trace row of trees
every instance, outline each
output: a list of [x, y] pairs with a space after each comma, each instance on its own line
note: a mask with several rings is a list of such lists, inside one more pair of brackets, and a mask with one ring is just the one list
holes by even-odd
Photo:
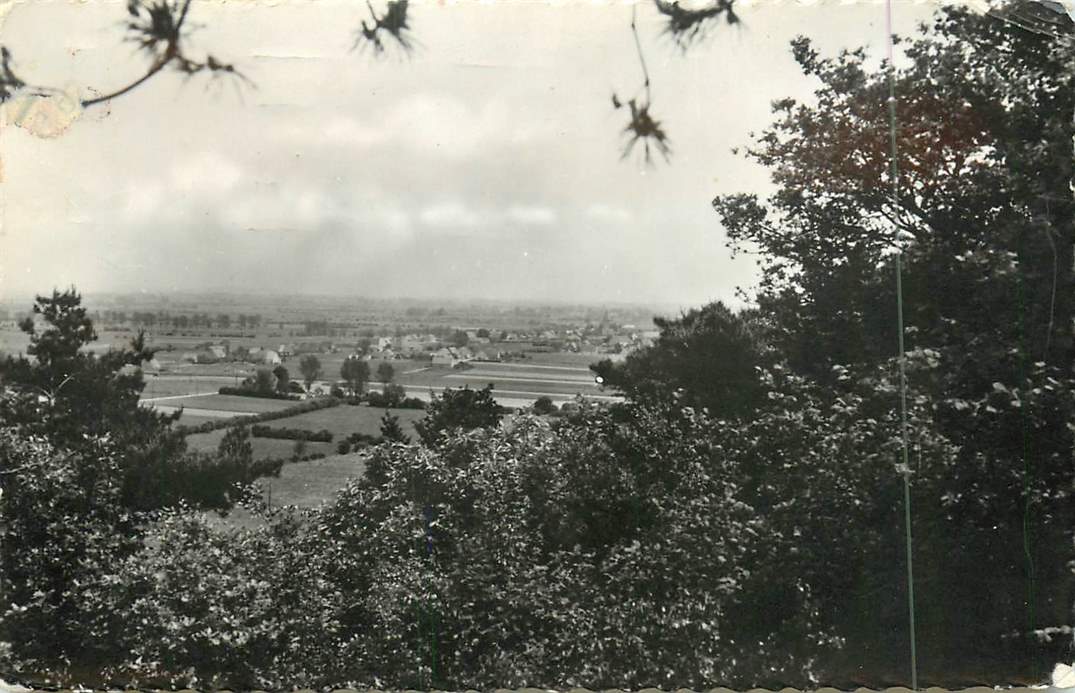
[[[229, 329], [233, 325], [232, 315], [224, 313], [218, 314], [215, 318], [207, 313], [173, 314], [166, 311], [136, 311], [132, 312], [108, 310], [96, 312], [94, 316], [98, 322], [113, 323], [130, 323], [139, 327], [151, 328], [159, 326], [180, 329], [195, 328], [212, 328]], [[262, 315], [239, 314], [233, 323], [240, 329], [257, 329], [262, 323]]]
[[[248, 389], [261, 394], [288, 393], [292, 391], [291, 374], [285, 366], [278, 365], [273, 368], [258, 368], [244, 386]], [[368, 362], [356, 357], [350, 357], [341, 364], [340, 376], [347, 383], [352, 395], [361, 394], [370, 379], [370, 370]], [[306, 354], [300, 358], [299, 367], [307, 390], [311, 389], [313, 382], [324, 375], [319, 357], [313, 354]], [[386, 387], [394, 381], [395, 373], [393, 365], [383, 362], [377, 367], [377, 379]]]
[[[370, 381], [371, 375], [369, 364], [366, 360], [356, 356], [350, 356], [341, 364], [340, 375], [341, 379], [346, 382], [352, 396], [363, 393], [366, 384]], [[377, 366], [376, 378], [385, 388], [392, 383], [395, 377], [395, 371], [393, 366], [386, 362], [382, 362]]]

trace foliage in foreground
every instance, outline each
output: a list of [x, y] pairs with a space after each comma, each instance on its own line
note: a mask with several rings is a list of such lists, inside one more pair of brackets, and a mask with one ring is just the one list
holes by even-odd
[[[751, 422], [716, 420], [690, 407], [635, 403], [609, 408], [586, 408], [553, 422], [525, 414], [498, 428], [444, 431], [433, 446], [386, 444], [376, 448], [366, 473], [323, 510], [277, 517], [258, 530], [220, 532], [186, 511], [168, 512], [150, 526], [141, 549], [107, 548], [117, 559], [90, 564], [100, 573], [67, 592], [70, 606], [107, 651], [80, 651], [81, 671], [101, 670], [116, 682], [255, 687], [367, 685], [417, 688], [714, 686], [807, 685], [841, 675], [841, 650], [860, 654], [863, 642], [887, 649], [881, 661], [868, 659], [870, 681], [900, 680], [905, 604], [898, 418], [889, 403], [895, 391], [886, 368], [846, 380], [834, 393], [780, 367], [758, 373], [767, 399]], [[1019, 475], [962, 454], [960, 444], [938, 433], [938, 418], [988, 416], [1017, 400], [1036, 414], [1072, 407], [1071, 389], [1043, 381], [952, 413], [943, 402], [931, 402], [922, 385], [944, 369], [931, 352], [911, 353], [912, 397], [925, 399], [912, 413], [915, 440], [914, 499], [920, 601], [931, 604], [920, 630], [925, 653], [974, 650], [999, 673], [1032, 668], [1033, 657], [1063, 654], [1009, 636], [1025, 627], [1003, 563], [1021, 539], [1023, 499], [1006, 492]], [[1041, 543], [1070, 533], [1070, 478], [1041, 475], [1025, 490], [1045, 512], [1029, 528]], [[949, 569], [953, 552], [964, 552], [995, 571], [977, 576]], [[23, 671], [60, 666], [45, 654], [16, 645]], [[991, 594], [991, 619], [965, 613], [968, 598]], [[1042, 585], [1057, 588], [1064, 565], [1042, 561]], [[6, 634], [23, 619], [49, 613], [36, 607], [5, 617]], [[55, 488], [33, 494], [42, 505]], [[988, 511], [996, 528], [977, 520]], [[1064, 600], [1042, 589], [1039, 599]]]

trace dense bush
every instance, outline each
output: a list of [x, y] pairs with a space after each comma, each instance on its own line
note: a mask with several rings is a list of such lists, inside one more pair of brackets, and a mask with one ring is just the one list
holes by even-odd
[[387, 398], [379, 392], [374, 391], [369, 393], [365, 396], [365, 401], [372, 407], [385, 408], [393, 406], [393, 404], [389, 404]]
[[549, 396], [541, 396], [532, 404], [532, 409], [535, 414], [542, 415], [546, 415], [556, 413], [559, 409], [558, 407]]
[[0, 657], [0, 667], [5, 673], [18, 672], [43, 678], [50, 672], [59, 676], [67, 666], [76, 668], [88, 662], [107, 661], [107, 642], [101, 639], [97, 618], [87, 611], [86, 601], [115, 573], [115, 566], [139, 547], [138, 518], [122, 506], [123, 473], [115, 451], [107, 442], [98, 439], [77, 453], [59, 451], [41, 438], [24, 436], [18, 431], [0, 428]]
[[406, 389], [401, 385], [389, 382], [384, 385], [382, 392], [371, 392], [365, 397], [370, 406], [386, 408], [398, 408], [406, 398]]
[[585, 686], [611, 687], [739, 685], [808, 682], [811, 660], [793, 647], [797, 642], [825, 645], [828, 633], [818, 627], [817, 607], [808, 591], [795, 590], [796, 575], [781, 576], [795, 600], [763, 622], [738, 623], [725, 615], [772, 594], [775, 571], [759, 574], [769, 540], [765, 520], [739, 499], [734, 461], [721, 454], [712, 422], [688, 413], [631, 409], [617, 413], [589, 410], [578, 424], [556, 427], [526, 416], [506, 428], [445, 433], [435, 448], [395, 446], [378, 448], [368, 466], [368, 481], [355, 483], [318, 520], [341, 550], [333, 579], [368, 587], [360, 606], [343, 626], [382, 636], [352, 642], [347, 653], [395, 687]]
[[113, 680], [169, 687], [272, 689], [314, 685], [327, 673], [344, 669], [338, 653], [343, 644], [337, 618], [346, 613], [347, 596], [325, 578], [332, 555], [321, 546], [316, 526], [290, 518], [279, 518], [265, 529], [221, 533], [196, 514], [169, 512], [151, 526], [144, 549], [116, 565], [86, 604], [86, 610], [107, 626], [98, 633], [100, 645], [109, 649]]
[[282, 427], [281, 428], [256, 425], [251, 428], [252, 435], [258, 437], [278, 439], [301, 440], [315, 442], [331, 442], [333, 438], [332, 432], [326, 429], [315, 431]]
[[[713, 419], [689, 407], [630, 403], [602, 409], [589, 405], [552, 422], [526, 414], [497, 428], [445, 430], [434, 446], [377, 446], [364, 479], [353, 481], [335, 502], [298, 523], [279, 518], [257, 533], [209, 533], [199, 520], [175, 513], [155, 528], [141, 553], [104, 570], [99, 586], [79, 602], [102, 647], [119, 647], [104, 660], [165, 682], [236, 687], [369, 685], [394, 688], [591, 687], [809, 686], [839, 666], [841, 648], [860, 655], [855, 638], [900, 647], [905, 606], [902, 546], [899, 418], [888, 404], [895, 390], [886, 372], [849, 379], [837, 395], [778, 367], [760, 374], [768, 402], [751, 423]], [[912, 389], [918, 405], [910, 414], [917, 437], [915, 483], [917, 562], [924, 595], [967, 594], [988, 577], [946, 572], [947, 552], [963, 546], [999, 569], [1010, 547], [964, 523], [985, 501], [1006, 530], [1021, 521], [1021, 502], [966, 490], [965, 480], [978, 462], [938, 432], [934, 412], [948, 411]], [[982, 623], [971, 614], [960, 625], [971, 646], [998, 655], [1012, 598], [1000, 590], [993, 599], [1002, 616]], [[1070, 390], [1029, 385], [1018, 397], [1034, 413], [1072, 407]], [[1043, 475], [1030, 490], [1043, 507], [1070, 507], [1070, 486]], [[908, 363], [913, 388], [940, 368], [928, 353], [914, 352]], [[1010, 394], [962, 409], [964, 416], [997, 416]], [[313, 614], [302, 609], [290, 571], [306, 576]], [[1046, 525], [1058, 537], [1070, 531], [1069, 516], [1059, 511]], [[922, 640], [943, 637], [947, 625], [924, 619]], [[956, 620], [939, 608], [930, 613]]]
[[337, 447], [339, 454], [346, 454], [352, 451], [357, 451], [367, 447], [379, 445], [383, 442], [382, 437], [359, 432], [354, 432], [345, 439], [341, 441]]

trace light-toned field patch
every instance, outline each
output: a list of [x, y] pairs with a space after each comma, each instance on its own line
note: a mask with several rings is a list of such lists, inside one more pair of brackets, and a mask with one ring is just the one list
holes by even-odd
[[234, 379], [219, 377], [189, 377], [162, 375], [158, 376], [148, 375], [144, 378], [146, 385], [141, 394], [141, 399], [145, 400], [171, 396], [201, 394], [216, 394], [220, 387], [234, 385]]
[[239, 414], [249, 413], [249, 414], [278, 411], [297, 405], [296, 401], [229, 395], [212, 394], [167, 400], [161, 403], [161, 408], [167, 407], [172, 408], [181, 406], [185, 408], [227, 412], [235, 412]]

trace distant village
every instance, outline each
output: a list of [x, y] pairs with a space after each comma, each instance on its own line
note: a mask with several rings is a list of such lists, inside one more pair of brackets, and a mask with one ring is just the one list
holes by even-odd
[[238, 361], [262, 365], [277, 365], [304, 354], [342, 353], [366, 360], [392, 360], [401, 359], [425, 361], [434, 366], [456, 367], [471, 361], [509, 361], [526, 359], [528, 353], [551, 353], [560, 352], [601, 355], [622, 356], [653, 341], [658, 335], [657, 330], [639, 330], [633, 325], [622, 325], [615, 328], [548, 330], [538, 332], [502, 331], [496, 335], [485, 329], [458, 330], [445, 338], [431, 333], [362, 338], [354, 342], [304, 339], [272, 346], [247, 346], [226, 338], [208, 341], [182, 352], [178, 357], [180, 361], [203, 364], [227, 361]]
[[[276, 366], [309, 354], [329, 354], [378, 361], [403, 359], [440, 367], [463, 368], [470, 362], [500, 362], [542, 360], [540, 355], [573, 354], [618, 359], [655, 340], [658, 334], [647, 309], [577, 307], [459, 306], [418, 308], [365, 302], [359, 306], [324, 306], [312, 300], [274, 298], [269, 306], [239, 300], [226, 307], [223, 297], [213, 306], [207, 297], [201, 301], [217, 310], [199, 310], [194, 306], [163, 306], [161, 299], [139, 306], [139, 296], [108, 300], [90, 314], [100, 338], [96, 349], [123, 342], [143, 329], [159, 355], [143, 366], [150, 373], [181, 364], [244, 364]], [[40, 319], [18, 306], [0, 307], [0, 351], [21, 352], [18, 323], [27, 318]], [[254, 308], [254, 312], [237, 312], [235, 308]]]

